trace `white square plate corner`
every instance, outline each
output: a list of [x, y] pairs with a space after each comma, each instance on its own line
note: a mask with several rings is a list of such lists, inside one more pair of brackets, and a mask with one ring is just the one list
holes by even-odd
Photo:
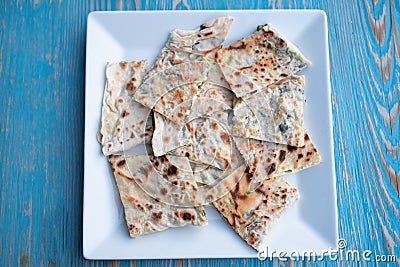
[[327, 24], [325, 12], [317, 10], [228, 10], [226, 11], [140, 11], [118, 12], [92, 12], [88, 17], [86, 60], [85, 135], [84, 172], [83, 254], [86, 258], [91, 259], [227, 258], [257, 257], [257, 253], [241, 239], [237, 235], [215, 210], [207, 208], [209, 225], [204, 227], [184, 227], [151, 234], [134, 239], [129, 237], [124, 220], [124, 215], [112, 174], [106, 158], [101, 153], [100, 146], [96, 139], [101, 115], [101, 106], [105, 80], [105, 66], [107, 62], [148, 59], [153, 62], [167, 39], [168, 33], [174, 29], [193, 29], [205, 21], [226, 14], [235, 18], [225, 44], [232, 42], [254, 32], [259, 24], [271, 23], [284, 36], [294, 43], [314, 64], [302, 73], [306, 78], [306, 88], [305, 123], [310, 136], [321, 154], [323, 161], [321, 165], [284, 177], [300, 190], [301, 198], [281, 219], [269, 236], [268, 251], [301, 251], [314, 250], [317, 255], [330, 248], [336, 249], [338, 237], [336, 190], [332, 129], [331, 96], [329, 74], [329, 62]]

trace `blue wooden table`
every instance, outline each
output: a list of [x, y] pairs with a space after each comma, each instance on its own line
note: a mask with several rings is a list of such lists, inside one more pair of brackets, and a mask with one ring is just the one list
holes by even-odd
[[82, 219], [83, 163], [85, 47], [87, 15], [90, 11], [99, 10], [227, 9], [267, 9], [280, 8], [325, 10], [328, 16], [335, 151], [339, 221], [339, 236], [346, 240], [349, 248], [361, 251], [370, 250], [377, 255], [396, 255], [395, 262], [375, 263], [332, 260], [328, 258], [319, 263], [326, 265], [385, 265], [398, 266], [400, 262], [400, 72], [400, 2], [395, 0], [337, 1], [256, 1], [198, 1], [194, 0], [124, 1], [101, 0], [85, 1], [0, 1], [0, 156], [1, 160], [0, 203], [0, 266], [151, 266], [155, 265], [226, 266], [307, 266], [314, 263], [303, 261], [280, 262], [276, 259], [262, 262], [257, 259], [149, 260], [131, 261], [86, 261], [82, 255]]

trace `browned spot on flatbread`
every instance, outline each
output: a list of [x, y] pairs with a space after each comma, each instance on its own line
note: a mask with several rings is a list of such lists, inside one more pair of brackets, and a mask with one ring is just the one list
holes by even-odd
[[172, 165], [170, 166], [169, 166], [165, 173], [166, 177], [169, 178], [173, 176], [175, 176], [179, 175], [179, 170], [176, 166]]
[[127, 91], [132, 94], [133, 93], [136, 91], [138, 87], [136, 85], [136, 78], [134, 77], [127, 83], [126, 88]]
[[254, 84], [248, 81], [247, 81], [244, 83], [252, 89], [254, 88]]
[[249, 164], [249, 168], [251, 173], [255, 172], [259, 163], [260, 160], [259, 157], [255, 157], [254, 160], [252, 160]]
[[142, 66], [143, 62], [141, 61], [134, 61], [132, 62], [135, 68], [140, 68]]
[[182, 102], [184, 100], [185, 94], [183, 90], [177, 89], [172, 92], [174, 92], [173, 99], [176, 100], [180, 100]]
[[280, 40], [276, 43], [276, 47], [279, 48], [283, 48], [285, 45], [285, 41], [282, 39], [278, 39]]
[[237, 46], [233, 45], [229, 45], [228, 47], [224, 48], [229, 51], [230, 50], [237, 50], [246, 49], [246, 47], [247, 47], [245, 42], [243, 41], [241, 41], [240, 44], [235, 45]]
[[210, 128], [214, 130], [218, 129], [218, 124], [214, 121], [213, 120], [210, 124]]
[[145, 205], [147, 209], [151, 210], [155, 207], [153, 206], [155, 205], [146, 203]]
[[221, 138], [224, 143], [228, 145], [230, 144], [229, 134], [226, 132], [221, 132], [220, 135]]
[[196, 215], [194, 214], [190, 211], [186, 210], [181, 210], [183, 211], [176, 211], [174, 212], [175, 216], [182, 219], [186, 221], [191, 221], [196, 219]]
[[152, 220], [156, 222], [160, 222], [162, 220], [163, 212], [161, 211], [157, 212], [153, 212], [152, 215]]
[[288, 144], [287, 148], [289, 152], [292, 152], [297, 150], [297, 147], [289, 145]]
[[162, 163], [168, 162], [168, 160], [166, 156], [164, 155], [158, 158], [161, 162]]
[[266, 30], [264, 36], [267, 37], [272, 37], [276, 34], [272, 31], [270, 30], [267, 31]]
[[259, 238], [257, 238], [255, 233], [253, 232], [255, 231], [251, 231], [248, 236], [248, 240], [247, 240], [250, 245], [253, 245], [258, 242]]
[[145, 210], [145, 208], [143, 207], [144, 206], [138, 203], [137, 205], [136, 203], [137, 208], [144, 212]]
[[122, 118], [123, 118], [130, 114], [127, 110], [123, 110], [122, 115], [121, 113]]
[[187, 122], [186, 127], [189, 133], [193, 133], [194, 131], [194, 129], [189, 122], [188, 124]]
[[283, 162], [285, 159], [286, 155], [286, 151], [284, 150], [280, 150], [279, 159], [280, 162]]
[[118, 167], [122, 167], [125, 166], [126, 162], [125, 160], [122, 160], [118, 162], [117, 165]]
[[237, 68], [241, 71], [248, 69], [251, 69], [252, 68], [251, 64], [250, 66], [246, 66], [239, 68]]
[[135, 205], [138, 203], [138, 200], [131, 196], [126, 196], [124, 197], [125, 199], [126, 200], [132, 204]]
[[129, 232], [133, 232], [135, 230], [136, 226], [133, 224], [129, 224], [128, 228], [129, 230]]
[[182, 218], [184, 218], [182, 219], [186, 221], [190, 221], [194, 218], [192, 218], [192, 214], [191, 214], [188, 212], [184, 212]]
[[275, 173], [276, 167], [275, 163], [272, 163], [272, 164], [268, 166], [267, 170], [267, 174], [269, 175], [273, 173], [274, 171]]
[[165, 136], [164, 138], [163, 136], [163, 140], [165, 143], [169, 143], [170, 139], [170, 136]]
[[160, 192], [162, 195], [166, 195], [168, 192], [167, 188], [162, 188], [161, 187]]

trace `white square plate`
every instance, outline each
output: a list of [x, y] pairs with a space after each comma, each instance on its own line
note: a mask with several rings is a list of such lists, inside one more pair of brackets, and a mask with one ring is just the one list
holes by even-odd
[[166, 41], [170, 31], [177, 29], [192, 29], [210, 19], [227, 14], [235, 18], [225, 44], [232, 42], [254, 32], [259, 24], [270, 23], [300, 49], [313, 65], [302, 73], [306, 78], [305, 126], [324, 160], [321, 165], [284, 177], [300, 190], [301, 198], [281, 219], [269, 236], [268, 251], [299, 251], [312, 250], [319, 254], [326, 250], [337, 247], [338, 236], [334, 159], [332, 129], [331, 96], [329, 76], [329, 64], [327, 22], [325, 12], [316, 10], [237, 10], [235, 11], [142, 11], [120, 12], [94, 12], [89, 14], [87, 33], [86, 68], [85, 129], [84, 174], [83, 254], [87, 259], [148, 259], [171, 258], [224, 258], [257, 257], [257, 253], [238, 236], [214, 209], [206, 208], [209, 226], [201, 227], [190, 226], [147, 235], [134, 239], [130, 238], [124, 222], [124, 214], [112, 173], [108, 164], [106, 157], [102, 155], [100, 146], [96, 139], [101, 113], [101, 106], [105, 81], [105, 62], [138, 60], [146, 58], [153, 62]]

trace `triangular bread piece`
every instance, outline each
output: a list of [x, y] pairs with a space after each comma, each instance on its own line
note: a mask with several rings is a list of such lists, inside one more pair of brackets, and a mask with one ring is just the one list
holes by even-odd
[[270, 25], [258, 26], [257, 30], [252, 34], [227, 46], [216, 53], [216, 59], [233, 91], [237, 97], [241, 97], [255, 90], [259, 90], [270, 84], [274, 83], [283, 78], [297, 73], [311, 64], [301, 53], [295, 46], [282, 36], [274, 29]]
[[256, 250], [260, 252], [264, 251], [266, 245], [267, 237], [273, 225], [277, 222], [284, 212], [296, 202], [299, 197], [298, 191], [279, 176], [262, 182], [256, 191], [250, 192], [248, 190], [252, 183], [251, 174], [245, 173], [233, 189], [227, 194], [213, 203], [214, 207], [220, 212], [240, 237]]
[[101, 123], [98, 135], [98, 139], [102, 146], [103, 155], [109, 155], [127, 150], [150, 139], [153, 129], [152, 124], [152, 120], [148, 120], [150, 115], [151, 110], [139, 103], [134, 101], [132, 97], [144, 77], [148, 64], [147, 60], [137, 61], [113, 63], [108, 63], [106, 67], [106, 85], [103, 99]]
[[304, 147], [296, 147], [288, 145], [277, 144], [248, 138], [235, 137], [234, 140], [247, 165], [249, 168], [249, 172], [253, 174], [252, 177], [254, 183], [277, 176], [302, 170], [318, 164], [321, 162], [321, 157], [311, 140], [307, 132], [304, 136]]
[[303, 114], [304, 98], [304, 78], [301, 76], [290, 76], [274, 84], [268, 86], [261, 90], [240, 99], [234, 107], [234, 116], [232, 122], [232, 133], [236, 136], [252, 138], [260, 140], [300, 147], [304, 145], [304, 134], [305, 134]]
[[[176, 206], [164, 202], [153, 192], [148, 192], [145, 184], [152, 180], [149, 176], [155, 176], [158, 171], [164, 171], [172, 181], [178, 183], [156, 194], [160, 196], [181, 190], [176, 186], [188, 183], [192, 186], [194, 183], [190, 181], [181, 179], [176, 173], [183, 169], [181, 165], [186, 165], [189, 163], [183, 158], [174, 159], [174, 164], [165, 157], [161, 158], [153, 158], [151, 163], [147, 156], [134, 156], [112, 155], [109, 158], [114, 174], [125, 213], [125, 217], [129, 232], [131, 237], [136, 237], [153, 232], [162, 231], [172, 227], [181, 227], [187, 225], [207, 225], [204, 208], [200, 207], [192, 207], [178, 204], [183, 202], [178, 198], [174, 198]], [[166, 178], [161, 176], [159, 181]], [[181, 164], [176, 164], [177, 160]]]

